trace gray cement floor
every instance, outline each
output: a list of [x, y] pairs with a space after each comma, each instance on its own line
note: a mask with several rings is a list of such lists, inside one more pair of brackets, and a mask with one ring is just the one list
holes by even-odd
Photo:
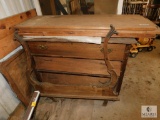
[[[120, 101], [116, 101], [114, 102], [110, 101], [107, 106], [102, 106], [103, 102], [104, 101], [96, 100], [68, 99], [62, 100], [58, 100], [58, 102], [54, 102], [50, 100], [45, 98], [41, 98], [41, 102], [37, 108], [37, 110], [35, 114], [36, 116], [36, 120], [142, 120], [141, 115], [141, 106], [144, 105], [156, 105], [158, 110], [158, 118], [155, 120], [160, 120], [160, 40], [156, 40], [155, 43], [157, 48], [151, 52], [144, 51], [139, 53], [137, 57], [135, 58], [129, 58], [126, 71], [125, 74], [120, 95]], [[18, 114], [15, 113], [15, 116], [14, 113], [11, 119], [18, 119]], [[44, 108], [45, 110], [47, 112], [44, 112]], [[21, 116], [23, 115], [21, 112]], [[152, 119], [148, 119], [146, 120], [150, 120]]]

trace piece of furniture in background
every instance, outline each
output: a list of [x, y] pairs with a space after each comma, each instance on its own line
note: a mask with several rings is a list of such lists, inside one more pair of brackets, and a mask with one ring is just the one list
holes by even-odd
[[54, 0], [39, 0], [40, 5], [41, 9], [43, 15], [56, 15], [56, 9]]
[[123, 10], [122, 14], [139, 14], [149, 19], [155, 23], [158, 24], [160, 23], [160, 3], [158, 1], [154, 0], [124, 0], [123, 6]]

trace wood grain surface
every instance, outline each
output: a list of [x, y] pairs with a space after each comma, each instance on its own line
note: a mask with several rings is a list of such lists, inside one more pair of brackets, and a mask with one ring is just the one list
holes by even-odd
[[34, 9], [23, 13], [22, 13], [6, 18], [0, 20], [0, 47], [1, 48], [0, 51], [1, 55], [0, 53], [0, 59], [7, 55], [8, 54], [19, 46], [21, 45], [16, 41], [14, 41], [14, 30], [15, 32], [14, 27], [15, 25], [25, 21], [26, 20], [27, 20], [35, 16], [36, 16], [36, 12]]
[[[99, 76], [109, 76], [109, 73], [107, 72], [107, 68], [105, 64], [104, 60], [96, 60], [80, 59], [76, 59], [66, 58], [60, 59], [62, 58], [45, 57], [34, 57], [34, 58], [36, 65], [36, 69], [39, 71], [48, 71], [64, 73], [77, 74]], [[111, 62], [113, 65], [117, 74], [120, 75], [121, 63], [120, 61], [111, 61]]]
[[[103, 49], [103, 45], [82, 43], [68, 42], [64, 43], [66, 42], [28, 42], [29, 48], [32, 55], [37, 56], [49, 56], [62, 57], [80, 58], [97, 59], [103, 60], [104, 58]], [[116, 60], [123, 61], [123, 56], [125, 48], [125, 45], [123, 44], [109, 44], [108, 46], [109, 56], [110, 60]], [[45, 48], [42, 48], [43, 47]]]
[[39, 28], [46, 29], [44, 28], [59, 29], [82, 29], [80, 30], [86, 29], [90, 29], [88, 30], [95, 29], [106, 29], [106, 30], [110, 29], [110, 24], [113, 24], [117, 30], [136, 30], [134, 31], [141, 30], [139, 31], [143, 30], [147, 31], [148, 30], [156, 30], [156, 25], [147, 19], [139, 15], [69, 15], [67, 16], [38, 16], [24, 22], [20, 24], [15, 26], [15, 28]]

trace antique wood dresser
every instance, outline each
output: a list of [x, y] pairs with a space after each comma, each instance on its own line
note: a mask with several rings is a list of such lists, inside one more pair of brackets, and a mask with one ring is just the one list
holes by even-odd
[[[129, 52], [129, 44], [135, 43], [134, 42], [133, 38], [137, 38], [144, 37], [154, 38], [159, 31], [156, 25], [150, 21], [140, 16], [136, 15], [75, 15], [73, 16], [70, 15], [66, 16], [38, 16], [24, 22], [20, 24], [15, 26], [15, 38], [21, 43], [25, 50], [27, 55], [27, 75], [28, 79], [34, 90], [39, 90], [42, 96], [64, 97], [73, 98], [99, 99], [114, 100], [118, 100], [118, 96], [120, 91]], [[67, 36], [75, 37], [74, 40], [69, 40]], [[91, 42], [89, 41], [85, 41], [86, 38], [91, 38]], [[97, 39], [92, 44], [92, 39], [99, 38]], [[81, 37], [81, 40], [76, 40]]]

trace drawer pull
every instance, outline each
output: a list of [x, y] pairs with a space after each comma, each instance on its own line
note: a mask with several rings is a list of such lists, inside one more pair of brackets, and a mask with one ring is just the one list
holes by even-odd
[[108, 51], [108, 53], [111, 53], [112, 51], [113, 50], [109, 48]]
[[46, 50], [48, 47], [44, 45], [39, 45], [38, 48], [42, 50]]

